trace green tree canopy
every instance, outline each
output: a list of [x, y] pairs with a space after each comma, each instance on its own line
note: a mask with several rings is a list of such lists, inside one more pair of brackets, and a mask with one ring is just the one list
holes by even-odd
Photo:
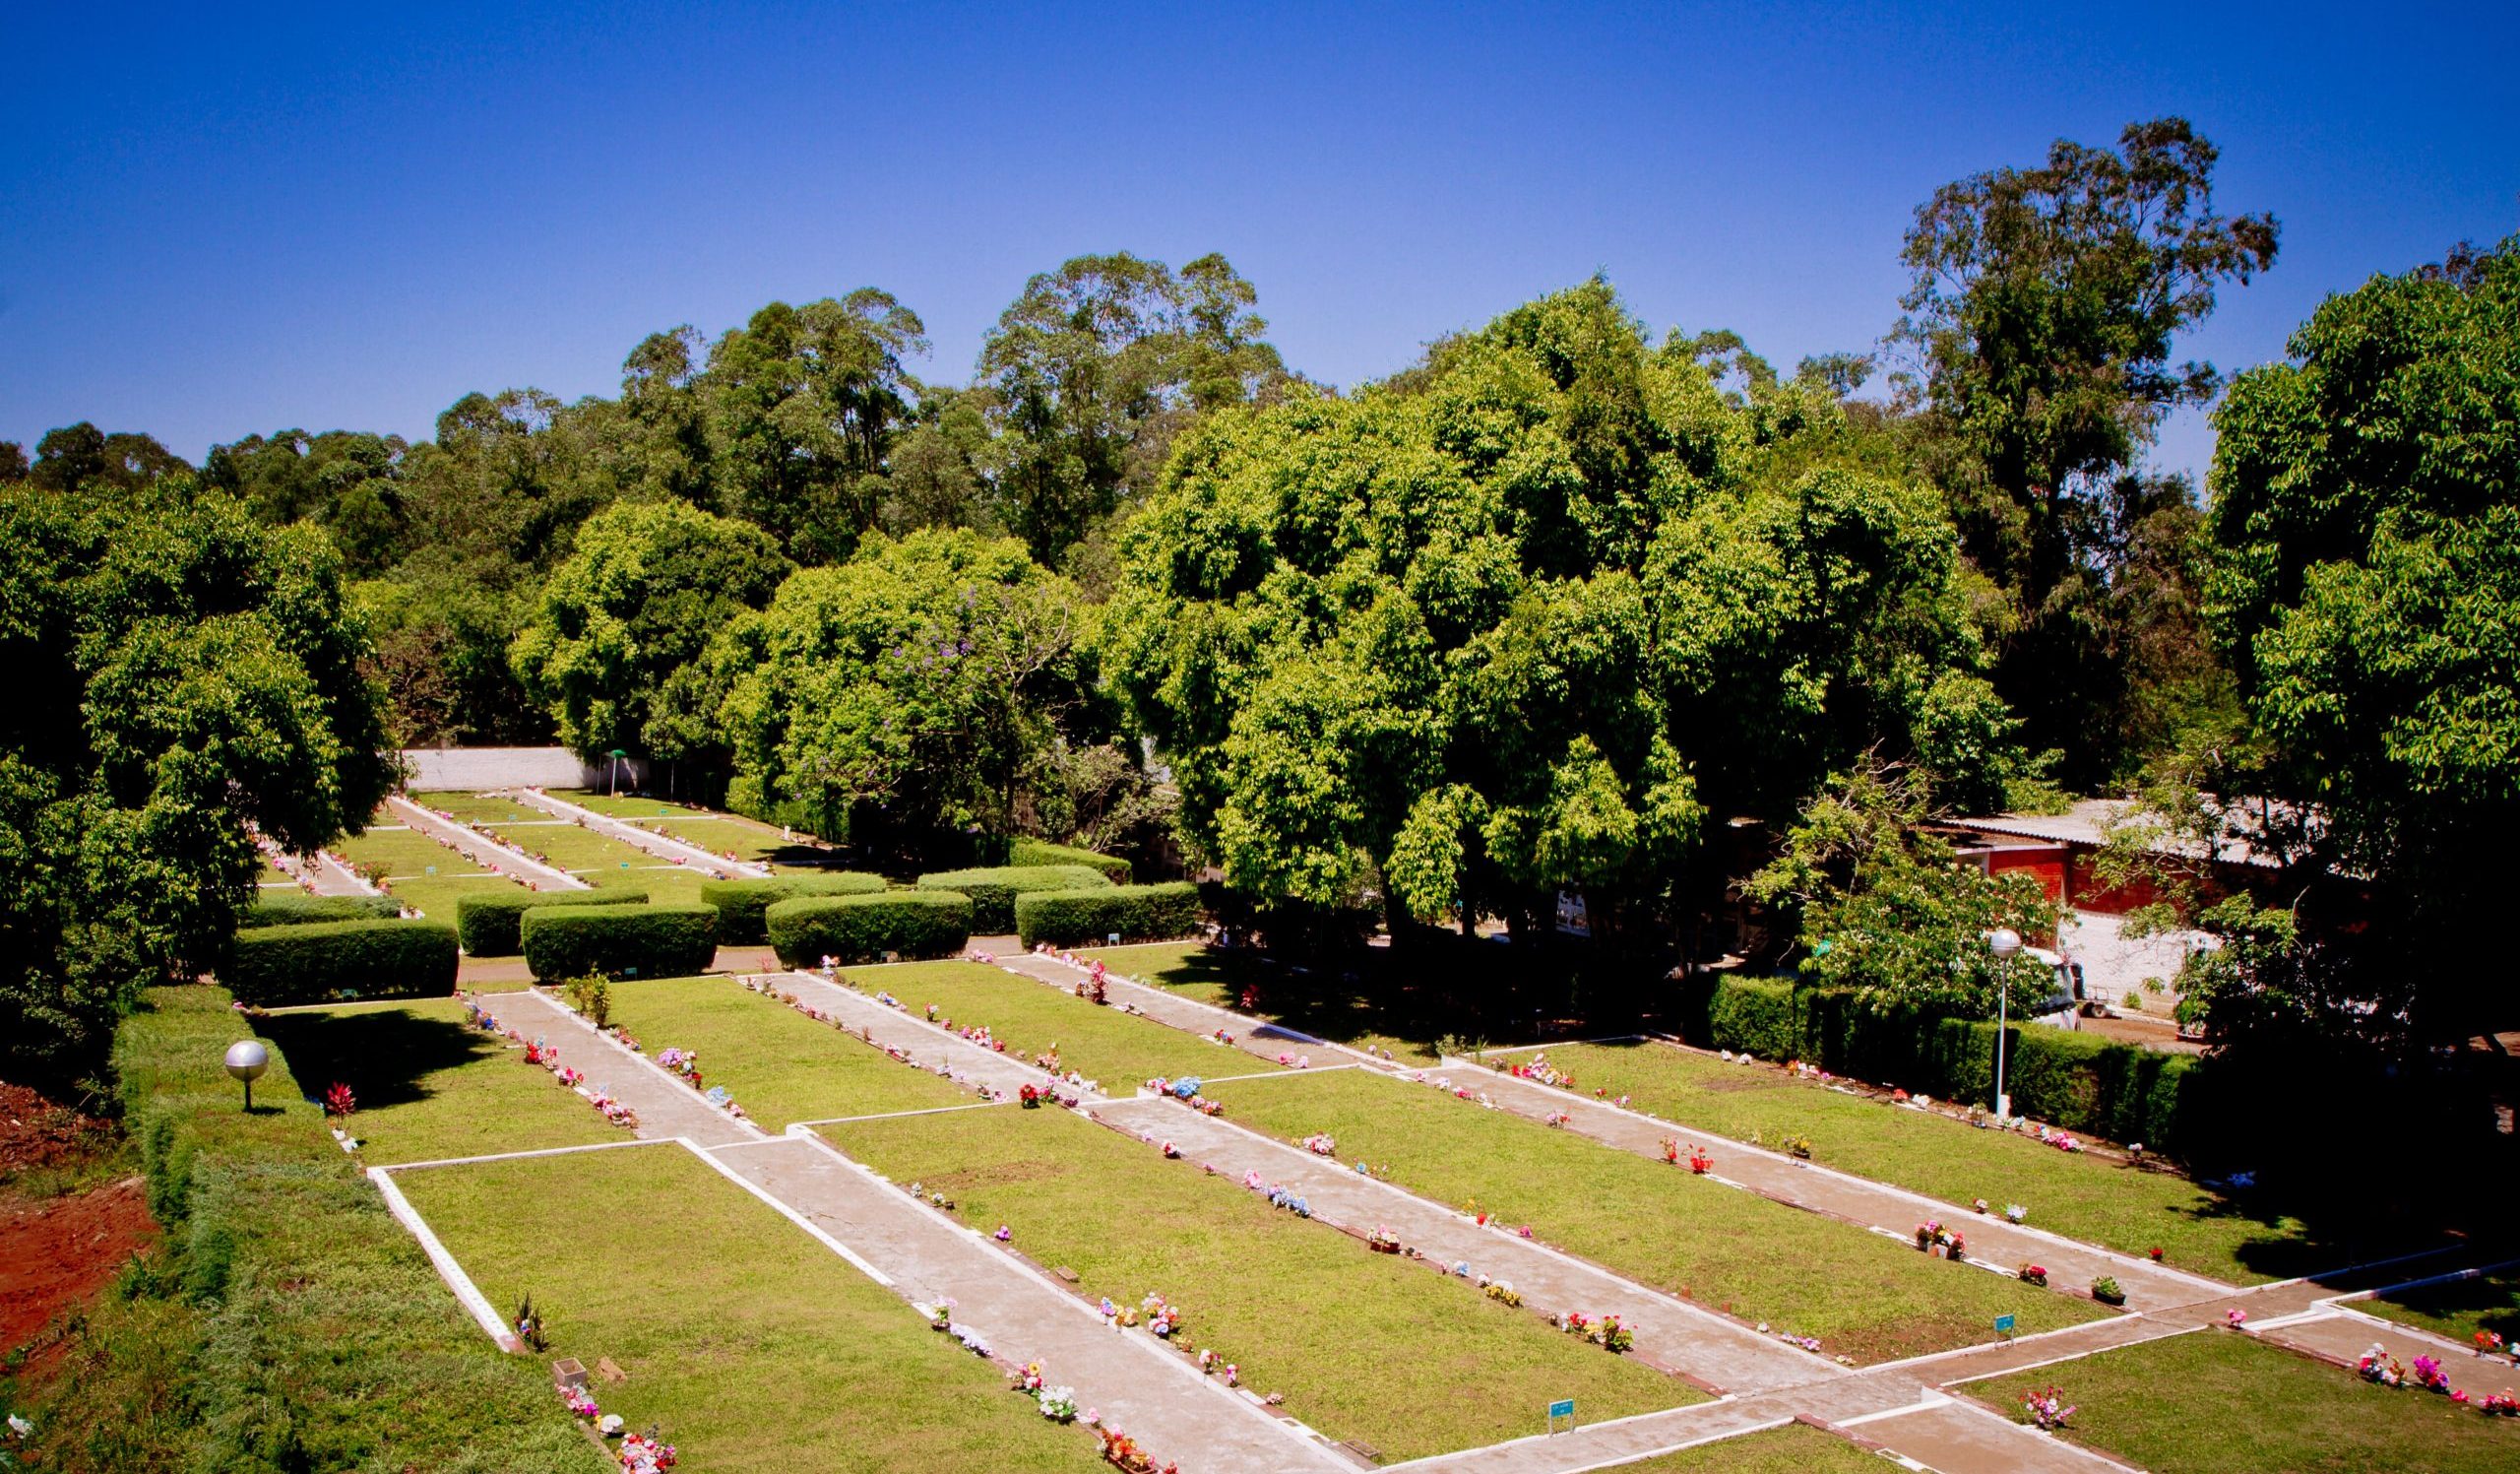
[[143, 985], [188, 977], [218, 959], [252, 892], [259, 862], [249, 824], [289, 849], [307, 851], [361, 823], [391, 784], [376, 693], [358, 668], [369, 652], [363, 628], [345, 607], [338, 557], [320, 533], [263, 528], [239, 502], [177, 482], [162, 487], [67, 495], [25, 486], [0, 490], [0, 673], [16, 697], [0, 713], [0, 1069], [34, 1084], [70, 1084], [100, 1066], [112, 1026]]
[[716, 645], [711, 663], [727, 692], [721, 716], [733, 749], [732, 803], [759, 812], [799, 811], [830, 835], [915, 852], [957, 834], [1010, 835], [1036, 770], [1064, 718], [1083, 709], [1090, 673], [1077, 649], [1085, 615], [1066, 581], [1035, 565], [1020, 544], [962, 531], [926, 530], [896, 542], [878, 537], [846, 565], [801, 570], [783, 583], [767, 609], [738, 618]]
[[1425, 368], [1348, 400], [1298, 390], [1274, 408], [1224, 411], [1184, 438], [1164, 487], [1125, 533], [1125, 580], [1109, 610], [1104, 662], [1134, 716], [1174, 764], [1186, 836], [1239, 887], [1262, 899], [1336, 904], [1381, 878], [1409, 911], [1536, 917], [1559, 888], [1586, 892], [1598, 922], [1663, 900], [1712, 815], [1791, 815], [1829, 771], [1877, 743], [1934, 765], [1952, 785], [1999, 789], [2012, 752], [2008, 718], [1983, 680], [1955, 541], [1931, 491], [1832, 461], [1816, 444], [1843, 428], [1834, 397], [1812, 381], [1721, 390], [1689, 339], [1656, 351], [1599, 281], [1514, 311], [1478, 335], [1438, 346]]
[[[2380, 278], [2324, 303], [2292, 340], [2292, 360], [2239, 374], [2218, 415], [2207, 613], [2239, 681], [2254, 741], [2235, 744], [2210, 780], [2227, 792], [2279, 801], [2272, 839], [2303, 876], [2342, 870], [2376, 887], [2386, 950], [2346, 987], [2293, 996], [2324, 1024], [2417, 1044], [2458, 1039], [2514, 1021], [2503, 973], [2480, 962], [2478, 927], [2520, 881], [2520, 238], [2444, 268]], [[2291, 958], [2293, 929], [2249, 919], [2236, 929], [2272, 955]], [[2273, 967], [2223, 980], [2240, 993], [2283, 974]], [[2335, 954], [2334, 917], [2305, 917]]]
[[761, 530], [673, 501], [616, 503], [590, 519], [577, 532], [573, 551], [542, 584], [532, 614], [510, 648], [510, 661], [524, 689], [549, 712], [563, 741], [591, 761], [615, 748], [672, 759], [709, 757], [718, 747], [696, 696], [705, 673], [701, 657], [733, 617], [767, 605], [790, 566]]

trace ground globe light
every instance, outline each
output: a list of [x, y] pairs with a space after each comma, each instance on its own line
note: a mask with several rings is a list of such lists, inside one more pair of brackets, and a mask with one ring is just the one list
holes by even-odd
[[251, 1084], [266, 1071], [269, 1065], [269, 1051], [260, 1040], [249, 1039], [232, 1044], [224, 1054], [224, 1067], [231, 1076], [242, 1082], [244, 1089], [244, 1110], [251, 1112]]
[[1998, 928], [1988, 934], [1988, 946], [1997, 963], [1998, 1028], [1996, 1039], [1995, 1098], [1997, 1122], [2006, 1122], [2010, 1121], [2009, 1100], [2005, 1089], [2006, 1040], [2009, 963], [2020, 951], [2023, 944], [2021, 935], [2011, 928]]

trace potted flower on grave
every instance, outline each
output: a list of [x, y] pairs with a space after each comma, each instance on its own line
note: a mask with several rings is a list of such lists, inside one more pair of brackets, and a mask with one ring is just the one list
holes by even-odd
[[1692, 1145], [1687, 1160], [1693, 1175], [1708, 1175], [1713, 1165], [1712, 1157]]
[[2090, 1292], [2092, 1298], [2099, 1303], [2119, 1307], [2125, 1304], [2125, 1295], [2113, 1276], [2104, 1275], [2093, 1281]]
[[1783, 1145], [1790, 1154], [1798, 1159], [1809, 1160], [1813, 1154], [1813, 1146], [1809, 1136], [1797, 1133], [1786, 1137]]
[[1949, 1234], [1948, 1239], [1943, 1247], [1945, 1258], [1955, 1262], [1964, 1260], [1966, 1252], [1965, 1236], [1956, 1230]]
[[1040, 1094], [1034, 1086], [1027, 1084], [1021, 1087], [1019, 1099], [1021, 1108], [1028, 1110], [1039, 1109]]
[[2043, 1390], [2029, 1390], [2024, 1393], [2024, 1407], [2041, 1430], [2048, 1432], [2065, 1426], [2078, 1409], [2063, 1402], [2061, 1389], [2052, 1385]]
[[2048, 1283], [2048, 1269], [2035, 1263], [2026, 1263], [2018, 1270], [2018, 1276], [2021, 1281], [2037, 1287], [2046, 1287]]

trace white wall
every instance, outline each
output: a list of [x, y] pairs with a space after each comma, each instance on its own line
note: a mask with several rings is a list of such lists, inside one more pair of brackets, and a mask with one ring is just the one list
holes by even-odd
[[[472, 791], [528, 786], [555, 789], [605, 789], [610, 783], [610, 763], [589, 765], [563, 747], [408, 748], [402, 754], [410, 774], [409, 786], [414, 792], [453, 790]], [[630, 790], [645, 767], [640, 760], [625, 758], [620, 761], [621, 788]]]

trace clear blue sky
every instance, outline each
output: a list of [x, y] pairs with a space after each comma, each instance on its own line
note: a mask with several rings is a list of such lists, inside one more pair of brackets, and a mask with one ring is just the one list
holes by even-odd
[[[635, 6], [551, 7], [533, 17], [434, 3], [394, 21], [354, 5], [228, 18], [221, 7], [24, 6], [8, 26], [11, 80], [0, 102], [0, 437], [27, 441], [73, 419], [152, 432], [188, 457], [251, 431], [362, 427], [419, 436], [464, 392], [530, 384], [569, 398], [616, 389], [621, 356], [647, 332], [687, 322], [717, 333], [764, 302], [885, 287], [923, 316], [935, 344], [922, 377], [966, 381], [982, 333], [1031, 274], [1079, 253], [1125, 249], [1174, 262], [1219, 249], [1251, 279], [1291, 364], [1341, 385], [1403, 367], [1426, 340], [1601, 270], [1655, 328], [1732, 326], [1776, 361], [1870, 344], [1896, 316], [1901, 231], [1936, 184], [1992, 164], [2036, 162], [2056, 136], [2104, 144], [2129, 119], [2183, 112], [2224, 150], [2218, 204], [2281, 217], [2282, 258], [2185, 347], [2229, 369], [2280, 355], [2288, 333], [2324, 294], [2520, 226], [2520, 10], [2106, 5], [1794, 9], [1668, 3], [1594, 7], [733, 7], [704, 18]], [[2162, 461], [2200, 467], [2210, 434], [2196, 421], [2173, 427]]]

